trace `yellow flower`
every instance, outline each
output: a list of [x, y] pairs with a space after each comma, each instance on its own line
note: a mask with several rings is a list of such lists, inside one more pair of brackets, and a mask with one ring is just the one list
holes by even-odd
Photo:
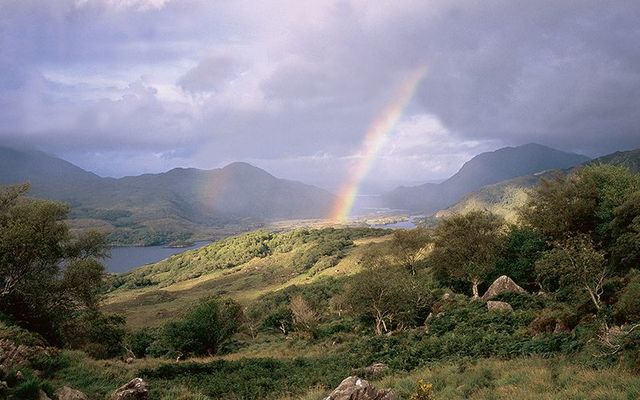
[[433, 386], [431, 383], [427, 383], [422, 380], [417, 380], [417, 391], [409, 400], [434, 400], [433, 393]]

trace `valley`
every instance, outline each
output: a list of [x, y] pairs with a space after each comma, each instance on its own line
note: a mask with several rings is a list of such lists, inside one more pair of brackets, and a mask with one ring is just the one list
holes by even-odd
[[[397, 399], [432, 398], [532, 398], [598, 398], [602, 395], [623, 399], [640, 395], [640, 379], [636, 373], [638, 310], [634, 299], [638, 282], [634, 262], [637, 258], [636, 198], [640, 183], [632, 152], [591, 161], [588, 165], [515, 177], [469, 192], [456, 204], [427, 216], [409, 216], [393, 210], [352, 217], [345, 223], [324, 219], [280, 219], [256, 229], [185, 248], [142, 248], [138, 250], [177, 252], [165, 258], [119, 273], [94, 277], [101, 289], [82, 296], [99, 301], [81, 306], [84, 311], [58, 326], [74, 325], [71, 338], [64, 328], [33, 328], [31, 332], [9, 320], [0, 323], [0, 345], [18, 340], [28, 345], [59, 340], [66, 343], [60, 353], [29, 359], [16, 367], [30, 375], [30, 384], [46, 393], [49, 386], [70, 385], [95, 399], [104, 398], [126, 381], [140, 377], [157, 399], [323, 399], [350, 374], [368, 379], [374, 387], [392, 391]], [[68, 228], [70, 237], [87, 237], [74, 245], [94, 246], [98, 237], [63, 218], [55, 223]], [[595, 280], [576, 285], [582, 274], [563, 261], [574, 254], [585, 259]], [[81, 265], [101, 253], [88, 250], [80, 259], [69, 252], [70, 265]], [[17, 209], [50, 203], [32, 199], [9, 206]], [[136, 262], [131, 248], [123, 248], [123, 257], [131, 268]], [[45, 320], [57, 321], [64, 313], [54, 316], [42, 310]], [[601, 270], [605, 258], [615, 267]], [[379, 364], [382, 372], [365, 372]], [[80, 296], [70, 306], [85, 304]], [[604, 280], [610, 289], [595, 286]], [[585, 397], [581, 385], [591, 388]], [[15, 310], [2, 309], [16, 318]]]

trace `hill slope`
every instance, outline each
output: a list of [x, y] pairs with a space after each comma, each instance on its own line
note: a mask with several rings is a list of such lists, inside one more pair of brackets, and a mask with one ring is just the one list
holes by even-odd
[[437, 184], [430, 183], [412, 187], [401, 187], [383, 196], [387, 207], [405, 209], [413, 212], [430, 213], [446, 207], [458, 201], [465, 195], [486, 185], [497, 183], [508, 179], [531, 174], [550, 169], [560, 169], [569, 168], [587, 161], [588, 157], [576, 154], [564, 152], [536, 144], [528, 144], [523, 146], [502, 148], [493, 152], [482, 153], [464, 164], [462, 168], [453, 176], [441, 183]]
[[[427, 222], [431, 224], [436, 222], [440, 218], [456, 213], [463, 213], [473, 210], [488, 210], [501, 215], [511, 222], [515, 222], [517, 209], [525, 203], [527, 198], [527, 190], [537, 185], [541, 178], [547, 177], [550, 173], [541, 173], [526, 175], [485, 186], [463, 197], [460, 201], [449, 207], [435, 213], [432, 218], [427, 218]], [[575, 167], [577, 168], [583, 165], [608, 164], [624, 166], [635, 172], [640, 172], [640, 148], [629, 151], [617, 152], [597, 158]], [[572, 169], [565, 169], [566, 173]]]
[[173, 241], [224, 235], [259, 226], [267, 220], [313, 218], [324, 217], [329, 211], [334, 200], [333, 195], [323, 189], [297, 182], [276, 178], [265, 171], [246, 163], [232, 163], [223, 168], [208, 170], [177, 168], [164, 173], [126, 177], [118, 179], [100, 177], [63, 160], [37, 151], [28, 151], [0, 148], [0, 184], [13, 184], [28, 181], [32, 184], [31, 194], [36, 197], [65, 201], [72, 206], [72, 223], [75, 228], [95, 227], [109, 232], [111, 241], [118, 244], [159, 244]]
[[224, 295], [245, 303], [263, 294], [295, 285], [309, 284], [324, 278], [345, 277], [360, 271], [359, 261], [363, 255], [371, 250], [371, 246], [388, 240], [389, 230], [366, 228], [348, 228], [340, 229], [326, 228], [322, 229], [300, 229], [278, 233], [256, 231], [218, 241], [204, 247], [172, 256], [157, 263], [143, 266], [127, 273], [112, 278], [110, 292], [105, 309], [125, 315], [130, 326], [141, 327], [162, 323], [185, 311], [195, 300], [214, 295]]
[[597, 158], [589, 162], [589, 164], [596, 164], [600, 163], [616, 165], [620, 165], [628, 167], [631, 171], [640, 172], [640, 149], [636, 149], [628, 151], [620, 151], [607, 155]]

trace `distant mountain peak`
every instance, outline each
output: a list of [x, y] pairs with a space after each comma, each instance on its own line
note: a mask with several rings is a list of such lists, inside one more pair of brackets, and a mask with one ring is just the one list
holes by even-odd
[[586, 156], [562, 151], [535, 143], [530, 143], [513, 147], [504, 147], [494, 151], [486, 152], [477, 155], [465, 163], [458, 172], [440, 184], [424, 184], [419, 186], [398, 188], [385, 196], [387, 207], [399, 208], [417, 212], [433, 212], [455, 203], [465, 195], [483, 186], [495, 183], [520, 176], [528, 175], [547, 170], [569, 168], [590, 160]]

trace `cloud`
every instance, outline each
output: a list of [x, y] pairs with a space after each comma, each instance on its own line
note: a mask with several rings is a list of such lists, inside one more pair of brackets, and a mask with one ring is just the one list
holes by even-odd
[[[394, 181], [435, 180], [454, 172], [468, 156], [501, 146], [535, 142], [594, 155], [640, 146], [640, 31], [637, 27], [640, 4], [625, 0], [609, 3], [593, 0], [560, 2], [549, 0], [526, 3], [503, 0], [366, 1], [296, 2], [281, 0], [265, 3], [241, 0], [230, 2], [145, 0], [43, 1], [4, 2], [0, 9], [0, 140], [19, 139], [80, 161], [86, 167], [109, 174], [135, 173], [143, 167], [163, 169], [173, 164], [211, 168], [233, 160], [251, 160], [283, 176], [339, 186], [371, 123], [386, 107], [398, 87], [419, 64], [430, 67], [403, 119], [380, 154], [369, 180]], [[129, 166], [109, 167], [109, 159], [134, 160]], [[94, 160], [85, 154], [110, 154]]]
[[218, 91], [226, 84], [236, 77], [238, 65], [231, 57], [219, 56], [215, 57], [209, 57], [200, 61], [200, 63], [186, 73], [178, 82], [183, 89], [190, 92], [207, 92]]

